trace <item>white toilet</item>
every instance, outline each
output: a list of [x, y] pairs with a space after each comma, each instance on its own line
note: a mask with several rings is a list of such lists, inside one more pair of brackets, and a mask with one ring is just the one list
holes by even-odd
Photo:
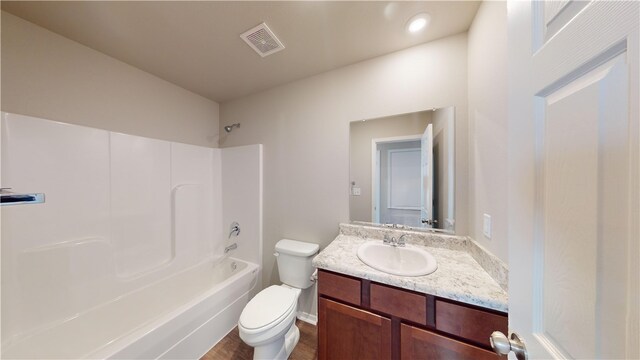
[[287, 239], [282, 239], [275, 246], [279, 274], [283, 285], [273, 285], [263, 290], [250, 300], [242, 312], [238, 324], [240, 338], [248, 345], [254, 347], [254, 359], [287, 359], [299, 340], [299, 330], [295, 324], [297, 312], [297, 301], [302, 289], [306, 289], [315, 283], [311, 280], [314, 269], [312, 265], [312, 259], [319, 249], [319, 245]]

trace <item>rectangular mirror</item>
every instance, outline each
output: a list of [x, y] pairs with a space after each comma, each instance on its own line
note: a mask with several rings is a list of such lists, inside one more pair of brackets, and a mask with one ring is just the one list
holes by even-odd
[[455, 108], [449, 107], [373, 119], [350, 122], [350, 221], [380, 224], [394, 224], [414, 228], [455, 233]]

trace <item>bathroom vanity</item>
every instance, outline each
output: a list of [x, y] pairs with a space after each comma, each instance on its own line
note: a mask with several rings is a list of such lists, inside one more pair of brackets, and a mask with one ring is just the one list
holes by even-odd
[[401, 235], [394, 230], [341, 224], [341, 234], [314, 259], [314, 265], [318, 267], [318, 359], [499, 359], [491, 350], [489, 338], [493, 331], [507, 332], [507, 316], [506, 267], [467, 238], [406, 231], [408, 246], [422, 247], [434, 255], [438, 263], [438, 269], [430, 275], [413, 277], [395, 276], [369, 267], [358, 259], [357, 250], [362, 244], [372, 241], [381, 242], [381, 238]]

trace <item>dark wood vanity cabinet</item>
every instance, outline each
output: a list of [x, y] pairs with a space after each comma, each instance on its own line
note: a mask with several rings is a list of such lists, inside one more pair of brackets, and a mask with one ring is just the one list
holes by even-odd
[[416, 359], [471, 360], [500, 359], [490, 349], [489, 339], [490, 333], [497, 330], [507, 333], [507, 314], [471, 306], [453, 301], [327, 271], [321, 269], [318, 273], [318, 354], [320, 360], [365, 359], [384, 359], [403, 360]]

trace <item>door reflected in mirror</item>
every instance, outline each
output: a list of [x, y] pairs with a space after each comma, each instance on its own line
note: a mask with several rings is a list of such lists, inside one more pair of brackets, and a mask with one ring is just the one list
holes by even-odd
[[434, 230], [455, 233], [455, 140], [454, 107], [448, 107], [375, 119], [355, 121], [350, 123], [350, 217], [352, 221], [380, 224], [390, 224], [403, 225], [413, 228]]

